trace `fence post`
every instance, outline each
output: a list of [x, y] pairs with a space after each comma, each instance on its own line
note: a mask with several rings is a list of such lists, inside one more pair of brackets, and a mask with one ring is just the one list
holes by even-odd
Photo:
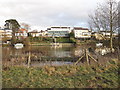
[[31, 56], [29, 55], [31, 55], [29, 50], [28, 59], [28, 69], [30, 67], [31, 61]]

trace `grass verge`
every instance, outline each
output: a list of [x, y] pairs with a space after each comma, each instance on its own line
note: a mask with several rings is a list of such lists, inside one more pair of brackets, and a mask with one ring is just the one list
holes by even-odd
[[114, 60], [103, 66], [92, 66], [82, 65], [84, 66], [77, 65], [59, 66], [46, 66], [41, 68], [37, 68], [16, 67], [18, 66], [12, 67], [3, 67], [2, 77], [3, 88], [118, 88], [119, 83], [118, 80], [118, 65], [116, 61], [117, 60]]

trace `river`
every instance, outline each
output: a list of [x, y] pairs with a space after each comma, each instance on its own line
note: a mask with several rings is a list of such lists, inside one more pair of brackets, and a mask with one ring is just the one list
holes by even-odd
[[[55, 65], [72, 64], [78, 60], [84, 53], [85, 48], [86, 49], [90, 51], [88, 52], [94, 56], [92, 57], [99, 58], [104, 57], [99, 55], [100, 54], [95, 54], [95, 48], [96, 50], [95, 46], [66, 46], [60, 47], [44, 46], [28, 46], [30, 47], [25, 47], [21, 49], [17, 49], [13, 47], [3, 47], [2, 50], [2, 58], [3, 64], [11, 64], [12, 62], [12, 65], [16, 65], [20, 64], [27, 65], [27, 61], [30, 54], [31, 62], [31, 66], [36, 66], [51, 65]], [[99, 60], [102, 62], [105, 62], [101, 60]], [[103, 56], [106, 58], [108, 57]]]

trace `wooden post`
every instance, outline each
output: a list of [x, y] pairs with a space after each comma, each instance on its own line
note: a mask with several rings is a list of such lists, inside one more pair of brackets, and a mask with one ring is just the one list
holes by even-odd
[[89, 65], [88, 53], [86, 48], [85, 50], [85, 54], [88, 65]]
[[30, 52], [29, 50], [28, 59], [28, 69], [30, 67], [31, 59]]
[[88, 54], [88, 52], [86, 48], [84, 52], [84, 54], [78, 59], [79, 60], [75, 62], [75, 65], [79, 63], [82, 58], [85, 57], [88, 65], [90, 64], [90, 62], [89, 57], [95, 61], [96, 63], [97, 61], [97, 60]]
[[78, 60], [79, 61], [75, 62], [75, 66], [82, 58], [86, 55], [82, 55]]
[[97, 62], [97, 60], [88, 54], [88, 56], [96, 62]]
[[120, 48], [118, 46], [118, 60], [120, 60]]

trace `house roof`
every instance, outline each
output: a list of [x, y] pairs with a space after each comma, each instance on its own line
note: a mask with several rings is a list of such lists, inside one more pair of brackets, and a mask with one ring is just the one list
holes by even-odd
[[26, 31], [28, 30], [22, 28], [18, 30], [21, 31], [24, 32], [22, 31]]
[[72, 28], [75, 30], [90, 30], [88, 28], [76, 27]]
[[38, 30], [34, 30], [28, 33], [41, 33], [37, 31]]
[[22, 28], [20, 29], [15, 33], [23, 33], [25, 30], [27, 33], [28, 30]]
[[66, 29], [71, 27], [50, 27], [53, 28], [59, 28]]

